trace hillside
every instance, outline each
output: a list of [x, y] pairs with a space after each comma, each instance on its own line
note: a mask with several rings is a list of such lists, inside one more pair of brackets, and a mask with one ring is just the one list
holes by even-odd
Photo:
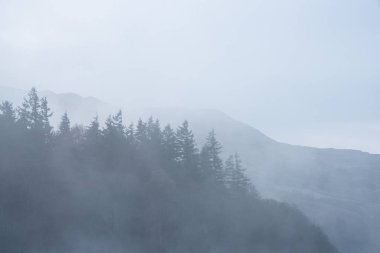
[[241, 161], [237, 153], [224, 161], [220, 156], [222, 145], [218, 142], [214, 131], [210, 131], [201, 150], [196, 147], [194, 135], [186, 120], [174, 130], [169, 126], [162, 128], [155, 120], [139, 121], [136, 127], [125, 126], [120, 112], [107, 119], [104, 127], [100, 128], [98, 120], [93, 120], [88, 127], [72, 126], [66, 113], [63, 117], [57, 130], [52, 131], [45, 99], [40, 100], [34, 88], [18, 112], [8, 103], [2, 103], [0, 109], [0, 251], [9, 253], [26, 252], [57, 253], [99, 252], [164, 253], [261, 252], [284, 253], [339, 253], [320, 228], [311, 222], [298, 210], [290, 205], [260, 198], [243, 169]]
[[[376, 218], [380, 210], [380, 156], [352, 150], [320, 149], [289, 145], [272, 140], [259, 131], [248, 125], [232, 119], [220, 112], [212, 110], [192, 110], [180, 108], [168, 108], [132, 109], [124, 108], [126, 120], [136, 120], [139, 115], [145, 118], [150, 116], [159, 117], [163, 123], [169, 122], [176, 126], [187, 118], [198, 139], [197, 143], [202, 144], [207, 132], [213, 127], [216, 131], [217, 135], [224, 147], [224, 156], [236, 152], [240, 154], [248, 170], [252, 180], [263, 197], [295, 204], [313, 221], [323, 228], [336, 246], [343, 252], [352, 253], [360, 252], [367, 253], [375, 253], [380, 246], [377, 239], [380, 235], [380, 221]], [[95, 114], [99, 114], [102, 121], [108, 113], [114, 113], [117, 108], [95, 99], [87, 99], [74, 95], [47, 93], [42, 93], [52, 100], [51, 106], [55, 112], [67, 111], [74, 122], [87, 124]], [[0, 99], [15, 99], [20, 96], [21, 92], [3, 88], [0, 93]], [[74, 100], [78, 101], [72, 107], [67, 106]], [[60, 118], [55, 114], [55, 123]], [[96, 101], [95, 108], [92, 101]], [[16, 103], [21, 100], [12, 100]]]
[[220, 112], [211, 110], [198, 111], [173, 109], [167, 113], [167, 108], [163, 113], [158, 110], [152, 110], [154, 115], [165, 118], [165, 115], [178, 115], [177, 123], [186, 118], [191, 122], [195, 132], [201, 136], [206, 134], [206, 129], [214, 127], [225, 148], [225, 154], [236, 152], [240, 153], [254, 183], [263, 197], [295, 204], [310, 218], [324, 229], [333, 242], [344, 252], [355, 252], [375, 253], [380, 246], [377, 239], [380, 235], [380, 222], [377, 216], [380, 211], [380, 155], [353, 150], [323, 149], [290, 145], [274, 141], [254, 128], [241, 122], [232, 119]]

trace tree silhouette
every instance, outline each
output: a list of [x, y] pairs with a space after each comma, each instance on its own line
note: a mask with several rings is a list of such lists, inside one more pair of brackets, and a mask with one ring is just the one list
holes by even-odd
[[95, 251], [140, 253], [193, 252], [201, 253], [220, 252], [229, 253], [246, 252], [301, 253], [338, 253], [322, 232], [293, 207], [273, 201], [260, 199], [257, 194], [252, 194], [252, 187], [238, 154], [228, 157], [224, 166], [221, 158], [222, 146], [217, 140], [215, 132], [211, 131], [200, 154], [194, 140], [194, 136], [186, 120], [175, 132], [169, 125], [162, 130], [158, 120], [139, 121], [135, 130], [132, 124], [125, 129], [121, 111], [109, 117], [102, 129], [97, 117], [86, 127], [76, 125], [72, 127], [67, 113], [63, 114], [59, 128], [51, 131], [49, 120], [51, 115], [46, 99], [40, 99], [33, 88], [17, 112], [9, 102], [3, 102], [0, 107], [0, 252], [12, 253], [21, 252], [91, 252]]
[[71, 123], [69, 118], [67, 112], [66, 112], [62, 115], [61, 120], [59, 127], [59, 135], [64, 136], [68, 136], [70, 134], [71, 128]]

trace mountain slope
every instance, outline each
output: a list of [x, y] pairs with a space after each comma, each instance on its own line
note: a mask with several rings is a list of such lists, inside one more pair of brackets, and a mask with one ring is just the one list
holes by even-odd
[[380, 211], [380, 155], [371, 154], [353, 150], [322, 149], [290, 145], [274, 141], [250, 126], [232, 119], [220, 112], [209, 110], [200, 111], [182, 110], [166, 110], [162, 113], [152, 109], [152, 114], [164, 119], [166, 114], [173, 115], [176, 120], [171, 120], [177, 123], [186, 118], [191, 122], [194, 132], [203, 137], [209, 129], [214, 128], [225, 149], [225, 156], [236, 151], [240, 154], [256, 187], [263, 197], [295, 204], [310, 218], [324, 229], [334, 243], [344, 252], [361, 252], [376, 253], [380, 247], [377, 239], [380, 235], [380, 223], [377, 216]]
[[[377, 218], [380, 208], [380, 155], [376, 155], [354, 150], [320, 149], [290, 145], [276, 142], [250, 126], [230, 118], [221, 112], [213, 110], [192, 110], [181, 108], [124, 108], [125, 119], [136, 121], [140, 116], [144, 118], [151, 116], [160, 118], [161, 122], [177, 125], [187, 118], [201, 145], [208, 131], [214, 128], [224, 147], [224, 156], [238, 151], [242, 158], [256, 187], [264, 198], [270, 198], [295, 204], [313, 221], [322, 227], [337, 247], [343, 252], [349, 252], [375, 253], [380, 248], [380, 244], [377, 239], [380, 235], [380, 222]], [[53, 119], [54, 124], [58, 123], [60, 113], [67, 111], [74, 123], [87, 124], [97, 113], [102, 121], [108, 114], [116, 112], [117, 107], [108, 104], [92, 98], [82, 98], [74, 94], [55, 94], [51, 92], [41, 92], [49, 99], [51, 107], [56, 113]], [[18, 97], [23, 93], [9, 88], [0, 88], [0, 100], [9, 99], [17, 104], [21, 101]]]

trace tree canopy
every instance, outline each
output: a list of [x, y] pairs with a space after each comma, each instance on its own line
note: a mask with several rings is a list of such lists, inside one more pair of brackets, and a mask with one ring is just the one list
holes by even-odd
[[222, 145], [218, 142], [215, 131], [211, 130], [200, 152], [193, 135], [187, 120], [175, 130], [169, 125], [162, 129], [159, 121], [151, 118], [147, 121], [139, 120], [136, 127], [132, 124], [125, 128], [121, 111], [109, 117], [102, 128], [96, 116], [88, 127], [71, 126], [69, 115], [65, 113], [57, 130], [52, 130], [49, 121], [51, 114], [46, 98], [39, 99], [36, 89], [32, 89], [21, 106], [16, 109], [8, 102], [2, 102], [0, 109], [0, 252], [113, 252], [154, 253], [271, 252], [292, 253], [337, 252], [324, 233], [295, 208], [283, 203], [261, 199], [251, 183], [237, 154], [232, 155], [224, 162], [221, 157]]

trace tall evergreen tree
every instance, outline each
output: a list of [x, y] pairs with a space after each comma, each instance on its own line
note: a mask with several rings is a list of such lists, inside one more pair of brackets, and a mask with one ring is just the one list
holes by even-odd
[[67, 112], [66, 112], [62, 115], [61, 120], [59, 127], [59, 134], [62, 136], [68, 136], [70, 134], [71, 126], [70, 120], [68, 116]]
[[231, 188], [233, 191], [243, 193], [247, 193], [251, 190], [251, 186], [249, 178], [246, 176], [244, 167], [242, 166], [242, 162], [238, 154], [236, 152], [234, 156], [233, 155], [233, 159], [234, 169], [233, 170], [230, 178]]
[[205, 178], [213, 178], [214, 174], [212, 169], [211, 158], [210, 153], [207, 146], [205, 145], [204, 145], [201, 150], [200, 155], [200, 164], [201, 172]]
[[204, 171], [210, 171], [216, 179], [218, 182], [223, 183], [224, 179], [223, 162], [220, 156], [222, 150], [222, 146], [216, 138], [215, 132], [213, 129], [208, 135], [206, 139], [206, 142], [203, 148], [202, 147], [201, 158], [202, 166]]
[[120, 110], [114, 115], [110, 115], [107, 119], [105, 123], [105, 127], [103, 131], [106, 137], [107, 136], [113, 138], [118, 138], [125, 139], [125, 127], [123, 123], [122, 111]]
[[113, 125], [114, 127], [119, 134], [124, 136], [125, 132], [125, 128], [123, 122], [123, 118], [122, 111], [120, 110], [112, 117]]
[[129, 146], [133, 146], [134, 145], [136, 140], [135, 139], [135, 130], [134, 125], [135, 124], [131, 123], [126, 130], [126, 139]]
[[148, 139], [147, 127], [146, 123], [141, 120], [143, 119], [139, 119], [137, 124], [135, 136], [138, 143], [142, 144], [147, 143]]
[[2, 120], [8, 123], [14, 123], [16, 120], [16, 115], [15, 111], [13, 107], [13, 104], [8, 101], [5, 101], [0, 104], [0, 112], [1, 112], [0, 116]]
[[167, 125], [162, 132], [162, 134], [163, 154], [166, 161], [174, 161], [176, 160], [178, 156], [177, 151], [177, 142], [176, 135], [174, 131], [171, 127], [170, 125]]
[[42, 128], [43, 126], [43, 117], [41, 113], [41, 105], [40, 100], [38, 96], [37, 92], [35, 88], [32, 88], [30, 92], [29, 93], [29, 102], [31, 110], [30, 113], [31, 127], [34, 128]]
[[184, 169], [189, 171], [194, 176], [199, 176], [198, 165], [198, 150], [195, 143], [193, 132], [189, 129], [189, 125], [187, 121], [184, 121], [182, 125], [178, 128], [176, 134], [176, 138], [177, 144], [176, 144], [178, 156], [178, 161]]
[[40, 102], [41, 104], [41, 109], [42, 123], [42, 127], [46, 138], [50, 135], [51, 131], [53, 128], [50, 124], [50, 118], [53, 114], [48, 106], [48, 102], [46, 98], [47, 97], [43, 97]]
[[151, 139], [152, 134], [153, 136], [154, 128], [154, 121], [152, 116], [151, 115], [148, 119], [147, 124], [146, 122], [146, 127], [148, 139]]
[[235, 182], [234, 183], [235, 171], [235, 166], [234, 157], [235, 156], [231, 155], [226, 159], [225, 164], [225, 183], [227, 187], [227, 188], [232, 189], [233, 186]]
[[92, 121], [86, 131], [86, 139], [90, 141], [93, 140], [95, 140], [99, 138], [101, 133], [100, 129], [100, 125], [98, 120], [98, 116], [96, 116]]
[[[15, 125], [16, 119], [16, 114], [14, 109], [12, 103], [8, 102], [9, 101], [5, 101], [0, 104], [0, 149], [8, 150], [3, 152], [3, 156], [4, 156], [9, 153], [7, 145], [8, 147], [10, 144], [8, 140], [14, 135], [18, 135], [18, 130], [21, 130]], [[1, 167], [1, 162], [0, 165]]]
[[84, 151], [85, 151], [87, 155], [91, 155], [96, 156], [92, 159], [88, 160], [96, 161], [101, 158], [100, 154], [102, 154], [101, 148], [103, 147], [103, 138], [102, 133], [100, 129], [100, 125], [98, 120], [98, 116], [96, 116], [91, 122], [89, 126], [85, 128], [83, 142]]
[[105, 128], [103, 129], [104, 145], [104, 153], [109, 169], [120, 169], [122, 161], [126, 158], [126, 142], [125, 127], [123, 123], [122, 111], [120, 110], [114, 115], [110, 115], [107, 119], [105, 123]]
[[106, 120], [105, 122], [105, 126], [103, 130], [104, 134], [107, 135], [105, 134], [110, 134], [113, 130], [114, 132], [114, 125], [113, 120], [111, 115], [109, 115]]
[[150, 117], [147, 124], [147, 137], [150, 143], [156, 148], [158, 148], [162, 143], [162, 134], [160, 126], [160, 122], [157, 120], [154, 121], [152, 117]]
[[42, 129], [43, 127], [43, 116], [41, 112], [41, 105], [40, 100], [37, 93], [37, 90], [33, 87], [29, 92], [25, 98], [22, 104], [18, 109], [19, 118], [19, 122], [23, 125], [30, 129]]

